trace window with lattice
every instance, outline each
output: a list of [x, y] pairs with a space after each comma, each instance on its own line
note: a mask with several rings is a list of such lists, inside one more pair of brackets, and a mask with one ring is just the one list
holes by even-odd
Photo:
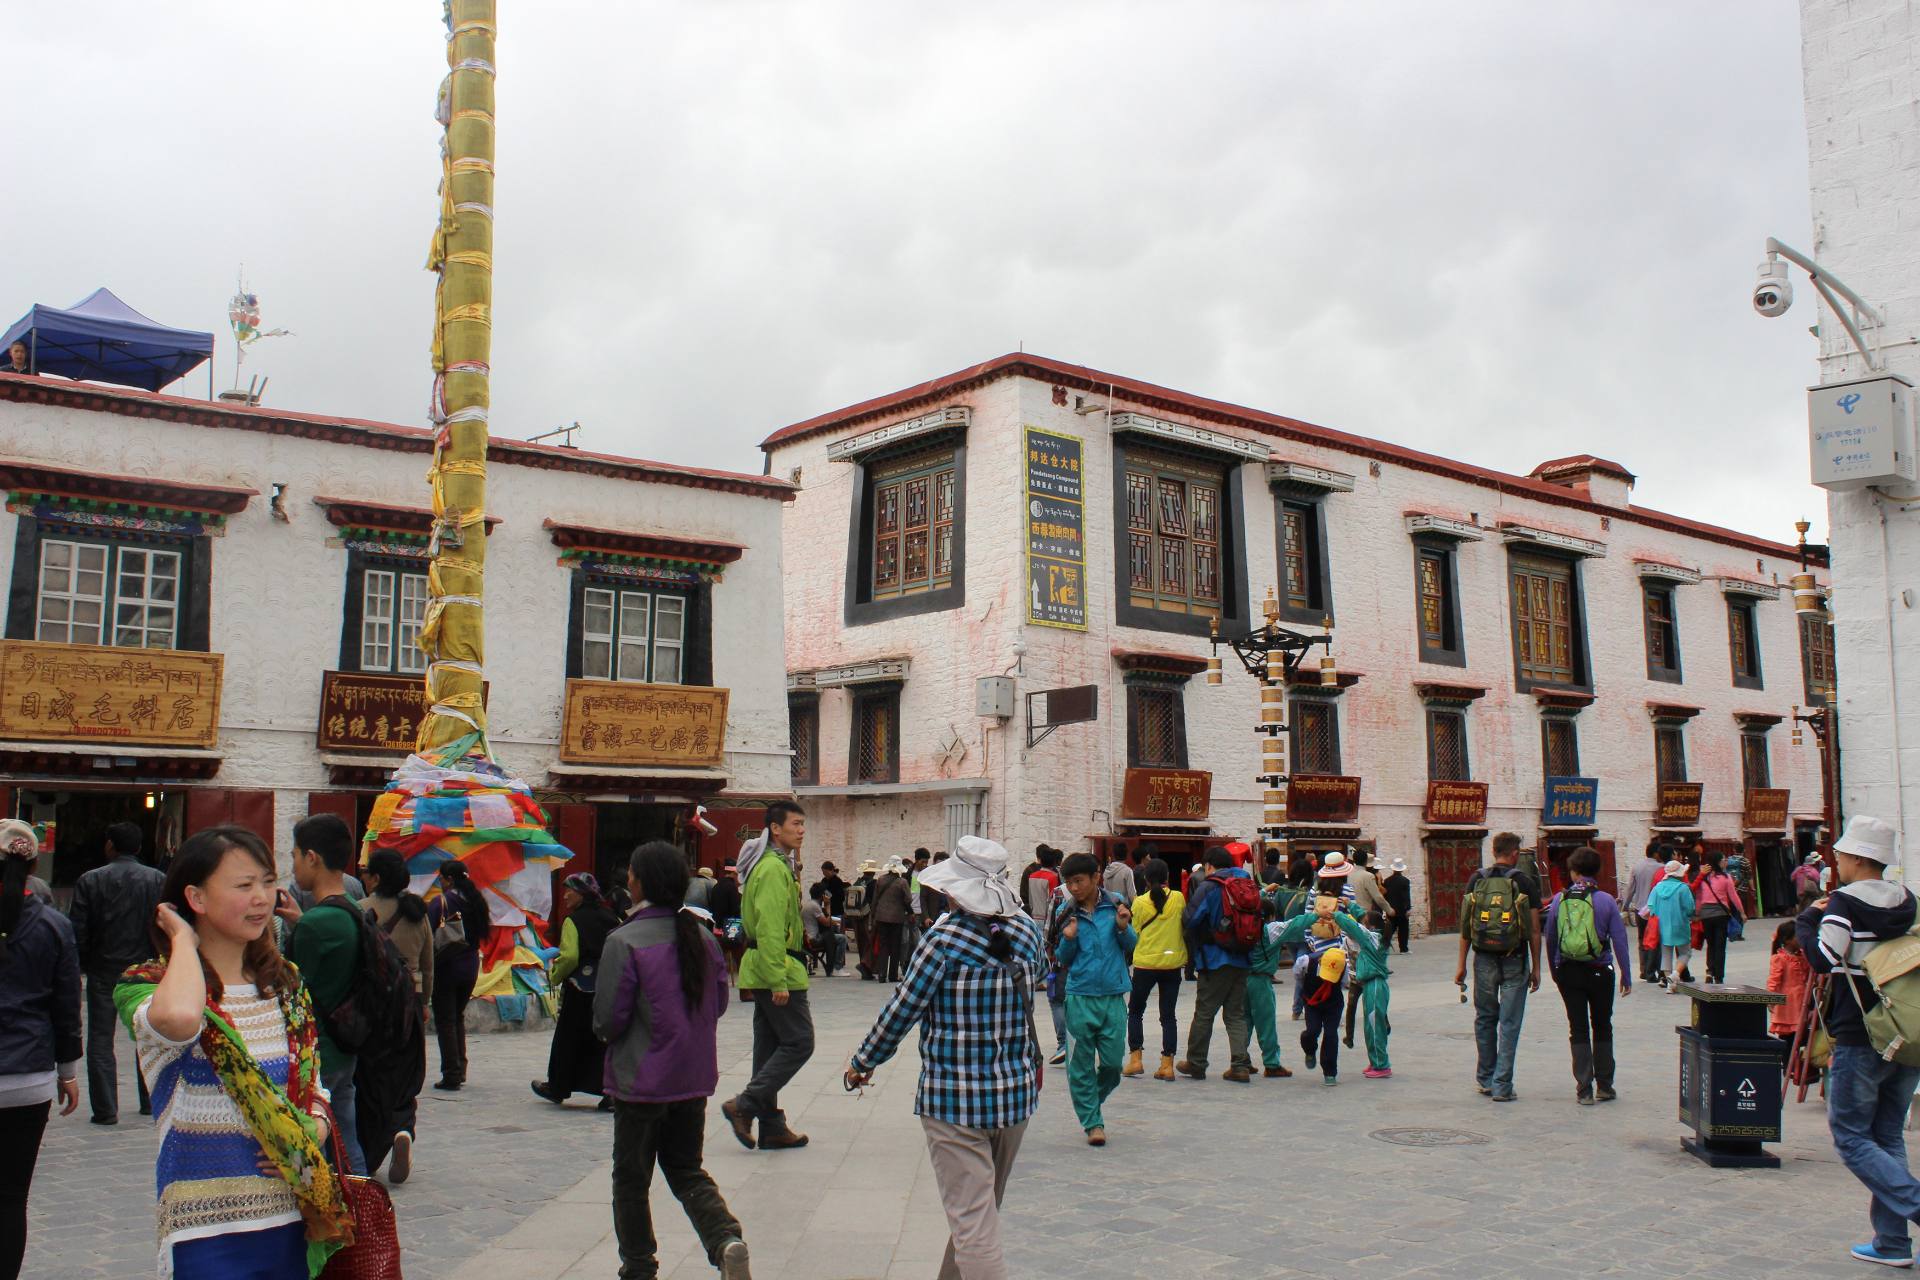
[[893, 689], [858, 691], [853, 695], [852, 718], [853, 723], [849, 770], [851, 783], [878, 783], [899, 781], [899, 689]]
[[944, 449], [877, 464], [872, 469], [872, 536], [870, 548], [871, 599], [882, 600], [934, 590], [952, 584], [957, 465], [954, 450]]
[[1577, 728], [1573, 719], [1554, 717], [1542, 721], [1543, 761], [1545, 774], [1549, 777], [1567, 777], [1578, 776], [1580, 772]]
[[1682, 679], [1677, 631], [1674, 590], [1670, 585], [1650, 583], [1643, 586], [1643, 616], [1647, 671], [1650, 679], [1677, 682]]
[[1767, 737], [1763, 731], [1744, 731], [1741, 737], [1741, 758], [1744, 790], [1749, 791], [1771, 787], [1770, 764]]
[[182, 552], [113, 543], [48, 539], [41, 541], [35, 638], [41, 641], [122, 647], [174, 649], [178, 644], [184, 560]]
[[1655, 727], [1656, 767], [1656, 781], [1662, 783], [1688, 782], [1685, 744], [1683, 730], [1678, 725], [1660, 725]]
[[1834, 635], [1831, 620], [1825, 614], [1800, 616], [1799, 623], [1806, 700], [1810, 705], [1820, 706], [1833, 701], [1837, 687], [1834, 648]]
[[1297, 698], [1291, 702], [1289, 731], [1293, 773], [1336, 775], [1341, 774], [1337, 708], [1332, 702], [1317, 699]]
[[1464, 649], [1461, 639], [1453, 548], [1435, 544], [1416, 544], [1416, 618], [1420, 661], [1463, 665]]
[[1511, 573], [1516, 654], [1519, 673], [1525, 682], [1572, 685], [1581, 682], [1576, 653], [1578, 620], [1574, 590], [1572, 565], [1542, 560], [1515, 558]]
[[819, 704], [817, 695], [789, 697], [789, 711], [791, 762], [791, 780], [794, 785], [813, 785], [819, 782]]
[[1752, 598], [1727, 596], [1728, 632], [1733, 683], [1735, 687], [1756, 689], [1763, 688], [1755, 603]]
[[1187, 767], [1183, 687], [1176, 685], [1135, 684], [1127, 686], [1128, 741], [1128, 767], [1183, 769]]
[[1471, 777], [1465, 715], [1463, 711], [1436, 709], [1427, 713], [1429, 776], [1433, 781], [1468, 781]]
[[1281, 589], [1279, 599], [1282, 615], [1291, 620], [1318, 623], [1331, 613], [1330, 594], [1328, 589], [1322, 505], [1314, 501], [1280, 499], [1277, 503], [1280, 543]]
[[1202, 462], [1134, 451], [1126, 455], [1124, 486], [1128, 600], [1132, 606], [1166, 612], [1215, 616], [1223, 612], [1223, 503], [1225, 468]]

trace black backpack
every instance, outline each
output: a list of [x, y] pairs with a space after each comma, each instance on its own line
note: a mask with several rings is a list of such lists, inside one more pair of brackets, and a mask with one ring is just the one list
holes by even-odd
[[345, 897], [334, 897], [317, 904], [315, 908], [332, 906], [354, 917], [360, 938], [360, 964], [346, 995], [331, 1008], [317, 1011], [333, 1042], [345, 1053], [358, 1054], [370, 1046], [404, 1043], [422, 1017], [410, 970], [386, 931], [374, 928], [358, 907]]

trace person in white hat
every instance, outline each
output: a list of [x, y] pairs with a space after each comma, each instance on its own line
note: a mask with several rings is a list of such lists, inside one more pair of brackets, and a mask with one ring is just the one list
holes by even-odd
[[1884, 820], [1864, 814], [1851, 818], [1842, 837], [1833, 846], [1840, 888], [1811, 904], [1795, 921], [1795, 933], [1813, 972], [1840, 975], [1828, 983], [1830, 1002], [1824, 1022], [1834, 1042], [1828, 1077], [1829, 1126], [1840, 1160], [1871, 1191], [1870, 1216], [1875, 1238], [1850, 1249], [1854, 1259], [1898, 1267], [1911, 1267], [1914, 1257], [1909, 1222], [1920, 1218], [1920, 1183], [1909, 1169], [1903, 1132], [1908, 1110], [1920, 1082], [1920, 1069], [1886, 1059], [1872, 1043], [1863, 1016], [1879, 1003], [1879, 991], [1866, 979], [1863, 961], [1879, 942], [1903, 936], [1915, 926], [1916, 897], [1900, 882], [1885, 878], [1886, 868], [1897, 860], [1898, 832]]
[[844, 1071], [848, 1090], [864, 1086], [916, 1026], [921, 1028], [919, 1085], [914, 1099], [951, 1232], [939, 1276], [978, 1280], [1007, 1280], [998, 1209], [1039, 1093], [1042, 1054], [1034, 1029], [1034, 1002], [1044, 968], [1041, 935], [1006, 876], [1007, 852], [991, 840], [965, 835], [953, 856], [922, 873], [922, 884], [946, 895], [952, 908], [928, 929], [902, 980]]
[[1390, 864], [1389, 873], [1382, 881], [1382, 891], [1389, 905], [1388, 940], [1396, 942], [1399, 953], [1406, 954], [1409, 948], [1412, 896], [1411, 883], [1406, 873], [1408, 868], [1405, 859], [1395, 857]]

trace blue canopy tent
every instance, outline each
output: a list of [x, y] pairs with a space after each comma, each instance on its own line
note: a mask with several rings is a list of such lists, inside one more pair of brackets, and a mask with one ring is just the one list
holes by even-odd
[[16, 340], [28, 344], [30, 371], [131, 386], [157, 391], [211, 358], [215, 342], [212, 333], [174, 329], [157, 324], [134, 310], [104, 287], [68, 309], [58, 309], [36, 304], [28, 314], [0, 335], [0, 358]]

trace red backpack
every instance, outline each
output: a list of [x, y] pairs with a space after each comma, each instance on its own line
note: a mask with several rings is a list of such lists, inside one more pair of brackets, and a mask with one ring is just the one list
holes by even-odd
[[1242, 875], [1209, 874], [1208, 881], [1219, 886], [1221, 894], [1221, 906], [1212, 941], [1228, 952], [1246, 953], [1251, 951], [1260, 943], [1264, 918], [1258, 889], [1250, 878]]

